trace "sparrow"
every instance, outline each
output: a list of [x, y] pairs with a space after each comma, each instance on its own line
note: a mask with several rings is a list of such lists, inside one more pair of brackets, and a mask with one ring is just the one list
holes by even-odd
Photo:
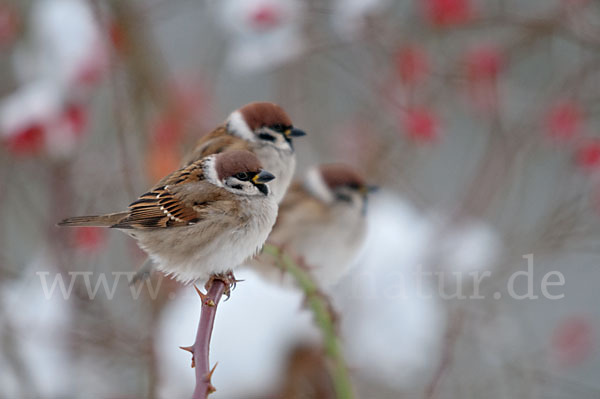
[[263, 245], [276, 220], [278, 208], [267, 184], [276, 177], [262, 168], [260, 161], [252, 153], [245, 151], [228, 151], [223, 153], [206, 156], [168, 175], [146, 193], [130, 204], [127, 211], [96, 216], [82, 216], [69, 218], [60, 222], [59, 226], [102, 226], [117, 229], [136, 239], [138, 244], [156, 265], [157, 269], [181, 282], [192, 282], [198, 280], [206, 280], [213, 274], [226, 274], [259, 251]]
[[287, 113], [278, 105], [268, 102], [252, 102], [231, 113], [224, 123], [198, 141], [193, 151], [184, 158], [183, 165], [187, 165], [210, 154], [219, 153], [231, 150], [246, 150], [255, 154], [266, 169], [273, 173], [276, 179], [270, 186], [275, 202], [280, 202], [292, 180], [295, 171], [296, 161], [293, 143], [293, 138], [304, 136], [306, 132], [294, 127]]
[[[267, 241], [280, 247], [304, 263], [321, 288], [331, 287], [345, 275], [359, 251], [365, 239], [367, 226], [366, 217], [366, 209], [369, 193], [375, 190], [374, 186], [367, 185], [363, 177], [350, 166], [343, 164], [327, 164], [309, 169], [303, 181], [293, 183], [279, 206], [278, 218]], [[271, 278], [282, 277], [266, 255], [262, 255], [250, 265]]]

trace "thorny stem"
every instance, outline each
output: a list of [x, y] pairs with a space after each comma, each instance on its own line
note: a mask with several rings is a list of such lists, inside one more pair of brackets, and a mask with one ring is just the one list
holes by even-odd
[[323, 335], [324, 345], [327, 356], [331, 359], [333, 367], [332, 376], [337, 399], [349, 399], [353, 397], [353, 392], [351, 383], [335, 329], [334, 322], [327, 302], [320, 292], [317, 285], [307, 271], [296, 263], [290, 256], [282, 251], [274, 245], [266, 244], [263, 248], [263, 252], [277, 259], [277, 266], [282, 268], [292, 276], [298, 285], [303, 291], [306, 297], [307, 302], [315, 317], [317, 326], [320, 328]]
[[206, 295], [201, 295], [202, 301], [200, 318], [195, 341], [191, 349], [193, 356], [193, 363], [195, 363], [195, 370], [196, 386], [192, 398], [195, 399], [204, 399], [215, 390], [211, 383], [211, 378], [213, 369], [210, 368], [209, 359], [210, 342], [218, 304], [226, 288], [226, 283], [218, 278], [212, 279]]

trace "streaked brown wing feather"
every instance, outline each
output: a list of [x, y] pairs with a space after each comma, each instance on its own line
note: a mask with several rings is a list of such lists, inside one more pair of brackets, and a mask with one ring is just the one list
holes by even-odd
[[115, 213], [103, 215], [99, 215], [79, 216], [67, 218], [63, 220], [58, 223], [59, 226], [71, 226], [75, 227], [82, 226], [108, 227], [117, 223], [128, 215], [128, 212], [122, 212], [118, 213]]
[[200, 163], [196, 162], [171, 174], [163, 179], [151, 190], [141, 196], [129, 206], [129, 215], [111, 227], [126, 229], [152, 229], [187, 226], [199, 222], [210, 210], [214, 202], [232, 195], [226, 191], [204, 180]]
[[185, 184], [187, 182], [199, 181], [204, 179], [202, 168], [202, 163], [197, 161], [191, 162], [161, 179], [159, 182], [154, 185], [152, 189], [157, 189], [164, 186], [169, 185]]

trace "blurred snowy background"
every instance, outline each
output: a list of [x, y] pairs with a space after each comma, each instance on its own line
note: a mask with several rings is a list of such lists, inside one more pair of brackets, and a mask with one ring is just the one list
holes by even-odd
[[[121, 233], [96, 229], [60, 230], [54, 224], [65, 216], [120, 210], [159, 178], [175, 169], [186, 149], [238, 107], [252, 100], [280, 103], [309, 135], [296, 143], [300, 174], [314, 163], [341, 161], [354, 165], [382, 188], [370, 201], [368, 239], [352, 271], [329, 293], [336, 307], [346, 360], [359, 398], [600, 398], [599, 302], [600, 208], [600, 3], [593, 0], [219, 0], [1, 0], [0, 11], [0, 398], [187, 398], [194, 388], [189, 355], [176, 347], [193, 343], [200, 302], [193, 290], [154, 275], [150, 289], [131, 290], [124, 275], [143, 264], [143, 254]], [[248, 269], [237, 274], [244, 280], [218, 310], [211, 359], [220, 363], [214, 376], [215, 398], [330, 398], [331, 391], [317, 333], [299, 292], [267, 283]], [[505, 294], [511, 280], [520, 295], [530, 288], [524, 277], [530, 253], [534, 258], [531, 285], [537, 299], [518, 299]], [[552, 300], [540, 287], [549, 272], [559, 272], [565, 282], [551, 287]], [[472, 272], [490, 274], [479, 285], [473, 284]], [[474, 299], [452, 297], [459, 287]]]

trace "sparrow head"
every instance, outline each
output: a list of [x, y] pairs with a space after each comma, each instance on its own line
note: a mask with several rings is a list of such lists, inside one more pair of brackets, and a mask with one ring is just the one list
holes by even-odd
[[227, 151], [214, 156], [214, 170], [216, 175], [216, 179], [223, 187], [229, 191], [239, 195], [269, 195], [269, 189], [266, 184], [276, 177], [267, 171], [263, 170], [260, 162], [255, 155], [247, 151]]
[[349, 165], [341, 164], [325, 164], [312, 168], [307, 174], [305, 182], [306, 187], [314, 196], [327, 203], [334, 204], [334, 203], [354, 206], [364, 211], [366, 208], [367, 198], [370, 193], [376, 190], [375, 186], [368, 185], [360, 174]]
[[273, 103], [267, 102], [253, 102], [242, 107], [231, 114], [227, 120], [227, 127], [230, 133], [248, 141], [276, 147], [281, 150], [293, 150], [292, 138], [299, 137], [306, 135], [303, 131], [294, 127], [287, 113], [279, 106]]

